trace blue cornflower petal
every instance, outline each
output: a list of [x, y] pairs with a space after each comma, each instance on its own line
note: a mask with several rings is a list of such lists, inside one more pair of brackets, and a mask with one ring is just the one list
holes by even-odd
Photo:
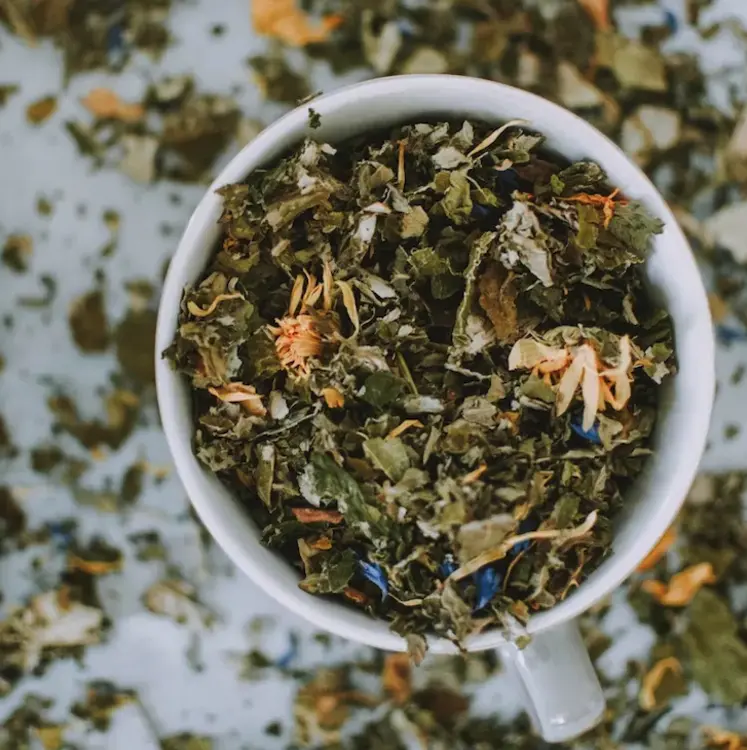
[[514, 169], [509, 169], [498, 172], [498, 178], [501, 188], [510, 193], [519, 189], [519, 177], [517, 173]]
[[[537, 526], [536, 519], [530, 516], [519, 523], [518, 534], [524, 534], [535, 530]], [[531, 540], [516, 543], [512, 548], [511, 553], [515, 555], [529, 548]]]
[[447, 555], [444, 560], [439, 567], [439, 573], [441, 577], [446, 578], [456, 571], [458, 567], [455, 562], [451, 555]]
[[411, 38], [417, 34], [416, 29], [413, 23], [408, 19], [401, 18], [397, 21], [397, 25], [398, 29], [402, 35], [406, 38]]
[[503, 577], [494, 567], [485, 567], [474, 574], [473, 578], [476, 588], [476, 601], [472, 612], [476, 612], [487, 606], [497, 594], [500, 588]]
[[59, 522], [48, 522], [46, 526], [55, 545], [59, 549], [67, 549], [73, 541], [73, 536], [67, 524]]
[[598, 429], [598, 420], [589, 431], [584, 430], [580, 423], [575, 420], [573, 420], [570, 425], [572, 430], [581, 437], [596, 445], [601, 445], [601, 440]]
[[729, 345], [733, 343], [747, 340], [747, 332], [739, 328], [734, 327], [721, 324], [715, 326], [716, 336], [720, 344]]
[[382, 567], [378, 564], [365, 561], [359, 559], [358, 565], [364, 577], [378, 587], [382, 593], [382, 601], [387, 597], [389, 590], [388, 581], [385, 573]]
[[107, 52], [110, 64], [114, 66], [120, 66], [124, 61], [126, 50], [126, 44], [124, 34], [124, 25], [121, 23], [114, 23], [107, 31], [106, 38]]
[[491, 209], [485, 206], [478, 204], [474, 204], [472, 214], [479, 218], [485, 218], [491, 215]]
[[296, 658], [298, 656], [299, 646], [299, 641], [298, 637], [295, 633], [291, 633], [290, 636], [288, 647], [284, 653], [275, 661], [275, 666], [280, 669], [287, 669]]

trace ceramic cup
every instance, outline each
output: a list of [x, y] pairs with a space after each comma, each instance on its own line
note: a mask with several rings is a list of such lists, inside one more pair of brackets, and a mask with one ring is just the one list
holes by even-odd
[[[183, 288], [197, 282], [220, 236], [221, 199], [214, 190], [225, 184], [240, 181], [256, 168], [270, 163], [309, 135], [333, 143], [372, 129], [425, 120], [468, 119], [496, 123], [520, 117], [546, 136], [548, 146], [571, 160], [586, 159], [597, 161], [626, 196], [643, 201], [666, 225], [644, 270], [652, 293], [669, 311], [674, 322], [679, 371], [664, 389], [655, 441], [655, 453], [627, 497], [625, 509], [618, 522], [611, 556], [569, 597], [551, 609], [532, 616], [527, 626], [533, 641], [520, 651], [496, 629], [475, 636], [466, 644], [470, 651], [499, 648], [515, 667], [527, 692], [527, 708], [547, 741], [564, 741], [597, 724], [605, 710], [602, 691], [574, 619], [616, 588], [636, 567], [672, 522], [690, 486], [704, 448], [714, 393], [714, 344], [707, 300], [692, 253], [669, 208], [651, 183], [616, 145], [579, 117], [535, 95], [490, 81], [446, 75], [414, 75], [377, 79], [315, 98], [312, 106], [321, 118], [321, 128], [309, 130], [307, 105], [300, 106], [267, 128], [241, 151], [220, 174], [193, 213], [169, 268], [161, 299], [157, 333], [157, 388], [163, 427], [181, 479], [203, 523], [237, 566], [272, 597], [319, 628], [358, 642], [389, 651], [403, 650], [404, 640], [390, 631], [387, 623], [340, 604], [309, 595], [297, 587], [298, 577], [290, 565], [260, 545], [258, 529], [220, 482], [197, 461], [192, 451], [193, 423], [189, 384], [160, 357], [174, 336]], [[430, 652], [454, 652], [452, 643], [434, 636], [429, 639]]]

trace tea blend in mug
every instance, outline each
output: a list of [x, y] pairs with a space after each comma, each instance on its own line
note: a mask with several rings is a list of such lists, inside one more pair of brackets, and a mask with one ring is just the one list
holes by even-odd
[[301, 588], [311, 594], [337, 597], [384, 619], [418, 651], [426, 633], [437, 633], [461, 645], [470, 634], [498, 625], [517, 635], [530, 614], [563, 600], [606, 557], [612, 542], [611, 522], [650, 454], [660, 384], [674, 369], [673, 334], [668, 314], [649, 299], [641, 274], [652, 237], [663, 224], [607, 182], [603, 169], [591, 162], [570, 163], [542, 148], [543, 138], [520, 120], [494, 128], [474, 122], [408, 125], [333, 145], [308, 140], [277, 163], [251, 173], [244, 183], [223, 186], [222, 240], [198, 286], [185, 290], [176, 338], [165, 354], [191, 381], [194, 397], [195, 453], [232, 491], [263, 531], [263, 541], [299, 569]]

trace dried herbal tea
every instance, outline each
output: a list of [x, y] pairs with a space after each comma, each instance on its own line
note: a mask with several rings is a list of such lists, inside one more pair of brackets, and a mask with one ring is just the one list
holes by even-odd
[[171, 41], [166, 25], [172, 0], [129, 0], [123, 3], [103, 3], [92, 0], [0, 0], [0, 24], [6, 27], [30, 45], [35, 45], [39, 38], [51, 38], [63, 53], [65, 78], [77, 73], [103, 68], [117, 71], [139, 50], [158, 58]]
[[176, 339], [165, 355], [190, 378], [194, 390], [196, 456], [231, 488], [263, 530], [263, 541], [298, 567], [305, 592], [333, 597], [389, 620], [415, 653], [423, 648], [422, 635], [433, 631], [460, 644], [471, 634], [494, 625], [515, 629], [533, 611], [554, 606], [597, 567], [611, 547], [611, 519], [623, 503], [625, 490], [649, 457], [659, 384], [674, 368], [672, 329], [666, 312], [651, 304], [643, 284], [642, 263], [661, 222], [609, 184], [601, 167], [591, 162], [569, 163], [542, 148], [543, 137], [519, 120], [497, 128], [469, 122], [408, 125], [334, 146], [309, 140], [273, 166], [252, 173], [245, 183], [222, 187], [224, 236], [200, 284], [185, 291]]
[[109, 88], [94, 88], [80, 103], [94, 118], [90, 124], [80, 120], [67, 120], [65, 127], [82, 155], [91, 158], [97, 167], [115, 165], [133, 181], [146, 183], [161, 179], [170, 179], [185, 182], [196, 182], [206, 179], [216, 159], [236, 137], [241, 121], [241, 113], [235, 100], [230, 97], [196, 91], [193, 79], [189, 76], [163, 78], [149, 86], [141, 102], [125, 101]]

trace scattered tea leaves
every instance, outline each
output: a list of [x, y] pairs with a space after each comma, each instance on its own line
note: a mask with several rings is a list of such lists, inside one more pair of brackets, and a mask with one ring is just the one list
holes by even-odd
[[28, 122], [33, 125], [39, 125], [45, 122], [57, 110], [57, 98], [54, 96], [46, 96], [34, 102], [27, 107], [26, 114]]
[[137, 385], [143, 387], [154, 384], [155, 380], [155, 366], [153, 352], [155, 346], [156, 312], [150, 309], [138, 310], [131, 308], [114, 329], [113, 336], [116, 356], [123, 373]]
[[[5, 673], [15, 675], [16, 679], [35, 670], [44, 658], [73, 656], [82, 647], [101, 642], [104, 617], [103, 610], [83, 603], [72, 598], [72, 592], [68, 586], [34, 596], [27, 606], [14, 608], [0, 624], [0, 645]], [[0, 682], [0, 692], [7, 693], [13, 687], [5, 679]]]
[[738, 624], [725, 601], [714, 592], [704, 588], [695, 597], [688, 611], [688, 621], [686, 629], [681, 638], [682, 646], [688, 658], [693, 677], [708, 694], [728, 705], [741, 704], [747, 697], [747, 646], [738, 634]]
[[18, 273], [24, 273], [28, 270], [30, 261], [33, 251], [33, 241], [29, 235], [14, 234], [7, 237], [3, 246], [2, 255], [2, 261], [6, 267]]
[[0, 108], [4, 107], [13, 95], [15, 95], [20, 89], [19, 85], [13, 84], [0, 84]]
[[105, 351], [109, 343], [109, 328], [103, 290], [95, 289], [82, 295], [75, 300], [70, 307], [68, 320], [73, 340], [80, 350], [85, 353], [92, 353]]
[[3, 0], [0, 4], [0, 22], [31, 45], [35, 45], [38, 38], [51, 38], [63, 53], [66, 78], [76, 73], [103, 68], [119, 70], [135, 52], [140, 51], [158, 57], [169, 44], [170, 38], [166, 25], [172, 0], [130, 0], [122, 6], [103, 6], [94, 0], [87, 0], [26, 2], [26, 0]]
[[150, 587], [143, 595], [143, 601], [146, 607], [152, 612], [172, 619], [179, 623], [198, 630], [211, 625], [215, 620], [215, 615], [204, 605], [199, 602], [195, 588], [185, 581], [176, 579], [168, 579], [159, 582]]

